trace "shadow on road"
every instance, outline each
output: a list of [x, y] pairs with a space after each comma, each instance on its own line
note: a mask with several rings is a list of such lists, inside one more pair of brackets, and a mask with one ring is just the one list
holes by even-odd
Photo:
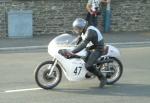
[[117, 85], [107, 86], [103, 89], [97, 87], [96, 89], [96, 87], [92, 87], [84, 89], [80, 89], [66, 88], [58, 88], [52, 90], [56, 92], [72, 93], [80, 94], [93, 95], [103, 95], [118, 96], [143, 96], [150, 97], [150, 85], [138, 84], [115, 84]]

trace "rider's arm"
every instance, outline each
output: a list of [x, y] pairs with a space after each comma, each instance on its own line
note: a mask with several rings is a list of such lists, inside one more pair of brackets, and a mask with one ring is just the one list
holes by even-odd
[[82, 37], [80, 35], [77, 39], [77, 44], [76, 42], [77, 45], [81, 43], [82, 39]]
[[86, 48], [89, 50], [95, 49], [95, 45], [93, 45], [91, 46]]
[[88, 0], [88, 3], [86, 5], [86, 9], [92, 16], [93, 12], [92, 9], [92, 4], [93, 0]]
[[91, 30], [88, 30], [85, 35], [86, 35], [85, 41], [84, 39], [76, 48], [71, 51], [74, 53], [76, 53], [80, 51], [85, 48], [86, 48], [87, 44], [91, 41], [92, 37], [91, 33], [92, 35]]

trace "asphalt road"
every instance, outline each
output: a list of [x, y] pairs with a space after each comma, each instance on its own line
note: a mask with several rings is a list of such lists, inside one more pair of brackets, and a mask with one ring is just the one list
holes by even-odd
[[124, 71], [122, 76], [120, 80], [116, 84], [111, 86], [107, 86], [103, 89], [98, 88], [99, 83], [97, 79], [92, 80], [88, 80], [76, 82], [70, 82], [64, 78], [58, 86], [52, 90], [44, 90], [39, 88], [36, 84], [34, 80], [34, 75], [33, 75], [35, 67], [41, 62], [50, 58], [46, 51], [44, 50], [33, 51], [7, 52], [0, 53], [0, 103], [85, 103], [140, 103], [149, 103], [150, 99], [150, 46], [135, 46], [130, 48], [124, 47], [120, 49], [122, 55], [122, 59], [124, 67]]

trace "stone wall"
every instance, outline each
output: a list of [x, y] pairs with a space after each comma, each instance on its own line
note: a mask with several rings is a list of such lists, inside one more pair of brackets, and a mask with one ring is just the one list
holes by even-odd
[[112, 26], [112, 31], [150, 31], [150, 0], [112, 0], [112, 24], [111, 28]]
[[[9, 0], [6, 2], [0, 2], [0, 37], [6, 37], [8, 34], [7, 25], [7, 13], [11, 10], [32, 10], [33, 12], [33, 35], [48, 35], [56, 33], [57, 34], [68, 31], [71, 29], [72, 21], [77, 17], [81, 17], [85, 18], [86, 14], [85, 6], [87, 1], [88, 0]], [[111, 7], [112, 5], [111, 31], [150, 31], [150, 0], [112, 0], [112, 2]]]
[[10, 10], [32, 10], [33, 12], [33, 35], [47, 35], [57, 33], [57, 34], [68, 31], [71, 27], [72, 21], [77, 17], [84, 17], [85, 5], [82, 0], [61, 0], [57, 0], [57, 3], [56, 0], [12, 0], [14, 1], [5, 2], [1, 2], [0, 5], [0, 35], [3, 36], [7, 36], [7, 14]]
[[5, 4], [4, 3], [0, 3], [0, 37], [4, 37], [8, 34], [5, 33], [7, 32], [6, 27], [7, 29], [6, 24], [6, 16], [5, 12], [6, 14], [5, 9]]

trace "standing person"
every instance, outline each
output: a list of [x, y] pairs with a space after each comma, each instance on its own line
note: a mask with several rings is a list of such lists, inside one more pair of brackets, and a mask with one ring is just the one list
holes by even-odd
[[93, 65], [100, 56], [102, 55], [104, 46], [104, 42], [103, 37], [101, 33], [97, 28], [93, 26], [89, 26], [88, 28], [87, 24], [88, 25], [87, 21], [81, 18], [77, 18], [73, 23], [73, 29], [75, 33], [76, 34], [77, 34], [80, 39], [80, 43], [78, 44], [76, 48], [75, 48], [71, 51], [71, 55], [73, 53], [77, 53], [81, 51], [82, 49], [86, 48], [89, 43], [93, 43], [92, 44], [90, 47], [87, 48], [92, 49], [90, 55], [89, 55], [87, 60], [85, 64], [86, 69], [90, 72], [97, 76], [100, 81], [101, 81], [100, 83], [100, 87], [103, 88], [106, 83], [106, 79], [101, 72], [102, 71], [98, 71]]
[[98, 25], [98, 15], [100, 15], [101, 14], [100, 9], [100, 4], [102, 3], [106, 3], [110, 1], [108, 0], [88, 0], [88, 2], [86, 6], [87, 11], [88, 11], [86, 19], [88, 21], [89, 25], [91, 25], [97, 27]]

